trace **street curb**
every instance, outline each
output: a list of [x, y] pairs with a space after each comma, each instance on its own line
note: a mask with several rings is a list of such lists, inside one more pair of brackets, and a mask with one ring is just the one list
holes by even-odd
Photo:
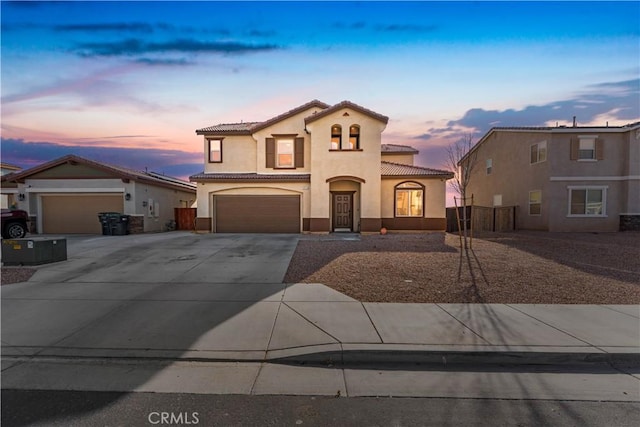
[[352, 350], [350, 351], [333, 351], [303, 354], [265, 360], [272, 363], [296, 363], [300, 364], [337, 365], [408, 364], [424, 364], [445, 366], [452, 365], [467, 365], [471, 364], [486, 365], [552, 365], [556, 366], [577, 365], [595, 365], [599, 364], [616, 365], [627, 367], [640, 367], [640, 353], [594, 353], [582, 352], [578, 353], [562, 352], [486, 351], [409, 351], [387, 350]]

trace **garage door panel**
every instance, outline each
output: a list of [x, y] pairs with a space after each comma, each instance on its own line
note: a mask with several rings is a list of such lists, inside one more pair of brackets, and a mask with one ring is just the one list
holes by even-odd
[[300, 233], [300, 196], [214, 196], [215, 213], [214, 218], [216, 232], [223, 233]]
[[98, 212], [123, 212], [124, 204], [122, 194], [88, 195], [78, 194], [76, 195], [58, 195], [42, 196], [42, 209], [43, 233], [52, 234], [102, 234], [101, 224], [98, 219]]

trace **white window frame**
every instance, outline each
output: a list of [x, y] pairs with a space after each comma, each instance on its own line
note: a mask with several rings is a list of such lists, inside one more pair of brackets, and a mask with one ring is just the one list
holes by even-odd
[[[544, 162], [547, 160], [547, 142], [546, 140], [537, 143], [530, 146], [529, 155], [529, 159], [531, 165], [536, 164]], [[531, 149], [536, 146], [536, 161], [534, 162], [531, 161]], [[545, 153], [542, 156], [541, 153]]]
[[[540, 190], [531, 190], [530, 192], [529, 190], [528, 208], [528, 212], [529, 216], [541, 216], [542, 212], [542, 191]], [[531, 201], [531, 197], [532, 193], [540, 193], [539, 203], [532, 203]], [[534, 214], [531, 213], [531, 206], [533, 205], [536, 204], [540, 205], [540, 213]]]
[[[567, 217], [572, 217], [583, 218], [587, 217], [592, 218], [604, 218], [608, 217], [607, 212], [607, 198], [608, 186], [596, 186], [583, 185], [579, 186], [567, 186], [568, 202], [568, 211]], [[587, 196], [588, 194], [588, 190], [600, 190], [602, 193], [602, 214], [588, 214], [586, 213], [588, 202]], [[585, 214], [572, 214], [572, 193], [574, 190], [579, 191], [585, 191]]]
[[492, 171], [492, 159], [490, 158], [486, 160], [486, 175], [491, 175]]
[[[394, 217], [401, 218], [419, 218], [424, 217], [425, 203], [424, 197], [425, 193], [425, 187], [418, 183], [410, 181], [406, 181], [396, 185], [394, 189]], [[407, 194], [406, 198], [409, 203], [407, 207], [408, 211], [406, 215], [398, 215], [398, 208], [397, 199], [399, 193], [405, 193]], [[413, 205], [410, 202], [414, 200], [419, 200], [420, 213], [418, 214], [414, 213], [412, 209]], [[418, 193], [413, 198], [412, 196], [414, 192]], [[404, 188], [403, 185], [407, 185]]]
[[[223, 159], [222, 156], [222, 149], [223, 139], [221, 138], [213, 138], [207, 140], [208, 142], [208, 152], [209, 150], [208, 158], [208, 162], [211, 163], [222, 163]], [[212, 154], [214, 151], [218, 153], [219, 153], [219, 160], [213, 160], [212, 158]], [[212, 144], [214, 144], [217, 143], [217, 150], [212, 150]]]
[[[585, 162], [593, 162], [597, 161], [596, 152], [596, 142], [597, 136], [578, 136], [578, 161]], [[581, 152], [586, 152], [591, 150], [591, 157], [587, 157], [583, 158], [581, 156]], [[592, 148], [582, 148], [583, 144], [587, 144], [592, 145]]]
[[[277, 168], [288, 168], [292, 169], [295, 168], [295, 138], [282, 138], [276, 139], [275, 146], [275, 153], [276, 161], [275, 163]], [[280, 154], [291, 154], [291, 164], [284, 164], [280, 162]], [[291, 153], [286, 153], [282, 152], [280, 146], [281, 143], [290, 143], [291, 147]]]

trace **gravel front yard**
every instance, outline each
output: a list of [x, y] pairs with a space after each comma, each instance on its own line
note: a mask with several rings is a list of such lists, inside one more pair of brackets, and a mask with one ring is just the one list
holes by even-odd
[[1, 267], [1, 285], [4, 285], [21, 282], [28, 281], [31, 277], [36, 271], [35, 269], [19, 267]]
[[473, 249], [466, 252], [460, 250], [458, 234], [436, 233], [423, 234], [364, 235], [357, 239], [346, 240], [336, 236], [306, 236], [299, 242], [285, 277], [285, 282], [323, 283], [358, 300], [368, 302], [481, 303], [616, 304], [640, 304], [640, 233], [633, 232], [602, 234], [583, 233], [571, 234], [536, 232], [493, 233], [474, 238]]

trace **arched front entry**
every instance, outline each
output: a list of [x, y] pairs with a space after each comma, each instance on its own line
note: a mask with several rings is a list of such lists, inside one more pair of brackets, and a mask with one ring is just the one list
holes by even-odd
[[334, 179], [330, 180], [330, 191], [331, 195], [330, 200], [331, 232], [360, 232], [361, 203], [360, 197], [361, 193], [361, 184], [365, 181], [355, 177], [337, 177]]

